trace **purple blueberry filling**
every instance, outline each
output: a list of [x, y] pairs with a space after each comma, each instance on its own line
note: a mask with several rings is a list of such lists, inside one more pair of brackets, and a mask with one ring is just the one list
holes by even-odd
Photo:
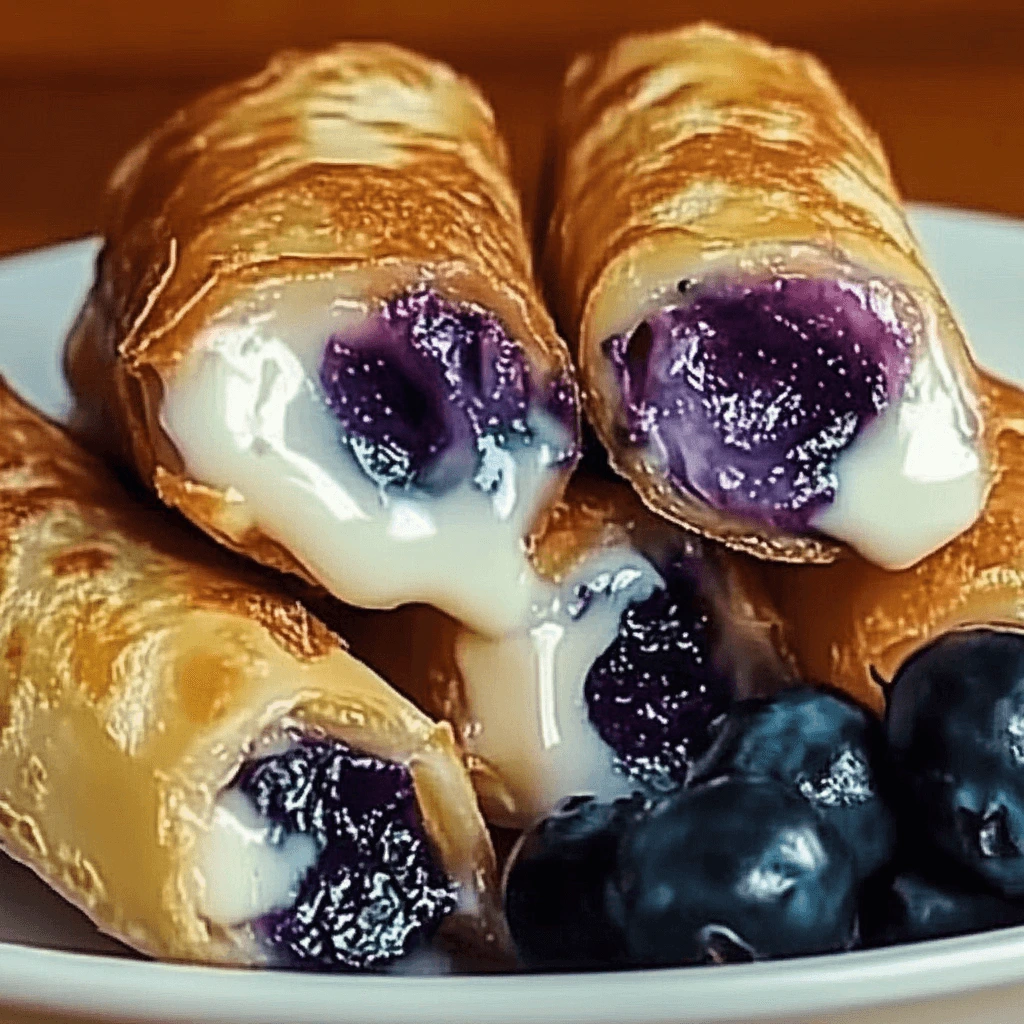
[[256, 931], [284, 965], [330, 970], [383, 968], [428, 943], [443, 919], [456, 908], [457, 887], [435, 861], [421, 819], [410, 773], [405, 766], [356, 752], [341, 742], [298, 739], [286, 752], [246, 762], [234, 784], [278, 830], [278, 839], [295, 833], [314, 837], [319, 852], [315, 866], [306, 873], [293, 907], [265, 915], [256, 922]]
[[731, 680], [716, 668], [712, 654], [717, 641], [713, 609], [702, 593], [696, 566], [688, 559], [678, 559], [663, 574], [667, 585], [641, 602], [630, 605], [622, 615], [615, 641], [594, 661], [583, 686], [590, 721], [615, 753], [618, 765], [631, 776], [660, 790], [684, 783], [691, 763], [709, 747], [711, 723], [730, 706], [734, 695]]
[[578, 442], [574, 391], [569, 380], [537, 381], [522, 349], [497, 318], [473, 304], [449, 302], [430, 288], [416, 288], [389, 299], [382, 311], [357, 328], [333, 335], [326, 345], [319, 378], [329, 405], [341, 426], [341, 436], [365, 474], [379, 486], [416, 487], [439, 494], [469, 478], [485, 492], [499, 488], [505, 468], [502, 453], [533, 442], [537, 423], [534, 411], [544, 411], [557, 426], [556, 437], [539, 439], [555, 452], [545, 457], [555, 465], [574, 459]]
[[796, 532], [806, 532], [817, 513], [834, 500], [837, 484], [834, 462], [868, 424], [900, 397], [911, 370], [913, 338], [872, 296], [870, 287], [819, 279], [779, 278], [751, 283], [718, 282], [693, 288], [679, 283], [688, 300], [650, 315], [631, 334], [611, 337], [605, 347], [623, 399], [619, 427], [624, 443], [663, 453], [667, 478], [676, 488], [696, 495], [716, 508]]

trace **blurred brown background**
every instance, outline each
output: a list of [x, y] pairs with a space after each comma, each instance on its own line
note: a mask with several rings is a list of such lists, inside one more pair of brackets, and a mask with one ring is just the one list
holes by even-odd
[[445, 58], [480, 81], [498, 109], [529, 207], [557, 85], [569, 55], [627, 30], [671, 25], [704, 16], [816, 51], [828, 62], [859, 108], [884, 137], [907, 197], [1024, 215], [1024, 0], [744, 0], [716, 4], [661, 0], [345, 0], [318, 3], [301, 0], [70, 0], [61, 2], [0, 0], [0, 253], [17, 250], [97, 230], [102, 182], [120, 153], [158, 119], [210, 84], [256, 69], [270, 52], [288, 45], [316, 46], [338, 38], [389, 38]]

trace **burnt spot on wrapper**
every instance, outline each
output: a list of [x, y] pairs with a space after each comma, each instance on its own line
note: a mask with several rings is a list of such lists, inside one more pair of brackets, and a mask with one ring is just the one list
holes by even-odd
[[50, 568], [53, 575], [57, 577], [73, 575], [96, 575], [106, 570], [113, 563], [114, 555], [109, 549], [95, 545], [84, 545], [62, 552], [51, 559]]

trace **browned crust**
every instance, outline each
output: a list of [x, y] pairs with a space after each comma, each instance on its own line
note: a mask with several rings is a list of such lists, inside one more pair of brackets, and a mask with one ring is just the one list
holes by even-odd
[[828, 567], [763, 568], [763, 575], [786, 619], [790, 645], [806, 677], [837, 685], [878, 709], [884, 708], [884, 687], [912, 653], [950, 629], [971, 625], [1024, 626], [1024, 396], [1016, 388], [984, 377], [982, 397], [995, 442], [996, 477], [983, 514], [972, 528], [908, 570], [889, 573], [852, 555]]
[[180, 959], [248, 964], [258, 953], [202, 917], [191, 885], [190, 852], [211, 812], [213, 800], [264, 731], [286, 721], [307, 723], [360, 749], [406, 763], [413, 775], [425, 825], [443, 863], [477, 901], [464, 921], [489, 957], [504, 949], [493, 851], [449, 725], [432, 722], [346, 651], [341, 640], [258, 568], [247, 565], [179, 524], [165, 509], [132, 503], [103, 465], [18, 399], [0, 378], [0, 847], [26, 863], [108, 932], [149, 954]]
[[[157, 493], [225, 545], [267, 564], [306, 577], [304, 568], [272, 538], [233, 517], [229, 496], [190, 477], [158, 421], [163, 386], [209, 320], [256, 284], [332, 278], [360, 268], [408, 269], [455, 299], [481, 303], [503, 320], [541, 377], [573, 376], [568, 353], [538, 295], [506, 152], [488, 105], [475, 87], [446, 66], [386, 44], [348, 43], [315, 54], [281, 53], [258, 76], [215, 90], [174, 115], [126, 156], [109, 181], [104, 249], [99, 257], [95, 284], [69, 340], [65, 365], [79, 404], [76, 427], [108, 445], [112, 439]], [[431, 126], [398, 109], [372, 115], [358, 106], [358, 90], [369, 79], [409, 92], [428, 112]], [[329, 132], [346, 132], [346, 124], [367, 138], [361, 156], [339, 160]]]
[[[322, 657], [344, 645], [297, 600], [271, 590], [265, 577], [186, 531], [159, 510], [146, 510], [127, 501], [120, 487], [103, 464], [72, 441], [65, 432], [25, 405], [0, 378], [0, 545], [0, 559], [10, 558], [22, 524], [48, 514], [67, 514], [94, 522], [98, 537], [114, 529], [125, 544], [150, 553], [139, 574], [158, 570], [175, 581], [167, 595], [183, 607], [221, 611], [258, 620], [291, 656], [307, 660]], [[99, 547], [89, 559], [81, 549], [64, 553], [51, 570], [57, 573], [71, 571], [82, 577], [123, 570], [109, 550]], [[126, 577], [123, 584], [129, 588], [134, 581]]]
[[637, 262], [659, 249], [683, 252], [697, 265], [714, 255], [736, 260], [758, 249], [805, 245], [905, 283], [918, 303], [934, 311], [949, 359], [970, 389], [976, 374], [961, 332], [929, 272], [904, 215], [882, 146], [816, 59], [807, 54], [771, 46], [758, 39], [703, 23], [677, 30], [624, 37], [604, 53], [579, 57], [568, 71], [561, 106], [556, 201], [546, 245], [545, 270], [564, 328], [574, 346], [586, 410], [619, 473], [628, 478], [651, 509], [688, 528], [766, 560], [830, 563], [846, 548], [822, 536], [790, 534], [718, 511], [672, 487], [648, 463], [616, 440], [617, 397], [601, 384], [601, 341], [591, 328], [602, 294], [622, 285]]

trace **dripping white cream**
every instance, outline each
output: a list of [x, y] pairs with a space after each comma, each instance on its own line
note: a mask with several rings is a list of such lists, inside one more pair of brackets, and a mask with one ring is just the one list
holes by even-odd
[[[504, 824], [523, 825], [552, 810], [564, 797], [588, 793], [605, 800], [628, 793], [634, 788], [625, 774], [616, 769], [615, 754], [590, 722], [583, 688], [593, 663], [615, 640], [623, 613], [630, 604], [642, 602], [665, 583], [652, 564], [631, 547], [624, 545], [595, 552], [557, 586], [548, 583], [521, 628], [497, 640], [463, 630], [456, 642], [456, 659], [462, 683], [466, 718], [464, 733], [467, 750], [487, 763], [501, 778], [514, 807]], [[576, 593], [585, 584], [593, 595], [584, 608]]]
[[229, 495], [238, 522], [255, 526], [286, 548], [324, 586], [342, 600], [361, 607], [386, 608], [417, 601], [433, 605], [482, 632], [500, 635], [522, 619], [531, 606], [534, 588], [523, 541], [562, 471], [554, 465], [568, 440], [563, 427], [542, 412], [531, 415], [532, 440], [509, 452], [481, 450], [482, 471], [499, 471], [500, 483], [488, 491], [466, 480], [440, 496], [382, 489], [363, 473], [351, 451], [339, 440], [339, 427], [322, 394], [318, 374], [324, 347], [331, 334], [362, 322], [370, 313], [366, 303], [346, 296], [360, 289], [356, 278], [341, 295], [337, 283], [315, 281], [262, 290], [209, 326], [166, 387], [161, 420], [192, 478]]

